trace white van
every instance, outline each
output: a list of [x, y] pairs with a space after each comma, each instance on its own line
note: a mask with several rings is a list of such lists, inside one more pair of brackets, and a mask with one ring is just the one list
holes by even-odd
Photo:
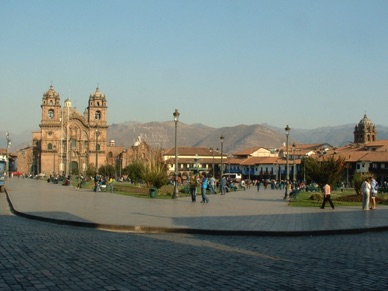
[[240, 182], [242, 178], [242, 175], [237, 173], [223, 173], [223, 177], [224, 175], [227, 179], [229, 176], [232, 181]]

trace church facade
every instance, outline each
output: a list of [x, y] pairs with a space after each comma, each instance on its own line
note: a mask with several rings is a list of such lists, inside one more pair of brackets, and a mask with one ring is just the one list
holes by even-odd
[[66, 99], [62, 108], [60, 96], [51, 85], [48, 91], [43, 94], [41, 105], [41, 117], [40, 130], [33, 133], [33, 146], [22, 150], [21, 159], [27, 158], [26, 162], [28, 166], [27, 172], [34, 174], [44, 173], [46, 175], [68, 175], [81, 173], [85, 173], [87, 169], [93, 168], [95, 170], [100, 166], [106, 163], [107, 137], [107, 101], [105, 95], [97, 88], [89, 97], [87, 106], [83, 114], [79, 113], [76, 108], [72, 107], [71, 100]]
[[117, 177], [122, 176], [124, 168], [136, 161], [141, 161], [148, 164], [159, 151], [155, 151], [144, 141], [139, 136], [132, 146], [126, 147], [122, 145], [117, 145], [113, 139], [108, 142], [107, 133], [108, 127], [107, 109], [108, 111], [106, 96], [98, 88], [90, 94], [86, 108], [82, 114], [73, 106], [69, 98], [64, 101], [62, 107], [60, 96], [51, 84], [49, 90], [43, 93], [41, 104], [41, 115], [40, 130], [32, 133], [32, 145], [18, 150], [17, 157], [18, 171], [34, 176], [41, 174], [45, 176], [56, 175], [68, 176], [80, 173], [84, 175], [95, 173], [97, 168], [101, 173], [101, 167], [108, 165], [114, 166]]

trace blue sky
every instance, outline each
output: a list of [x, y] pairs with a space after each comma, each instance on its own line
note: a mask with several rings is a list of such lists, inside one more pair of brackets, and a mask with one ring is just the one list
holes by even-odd
[[52, 83], [62, 102], [69, 97], [81, 113], [86, 108], [89, 96], [98, 87], [107, 95], [109, 124], [130, 121], [148, 122], [173, 120], [172, 114], [176, 108], [181, 112], [180, 121], [187, 124], [200, 123], [214, 127], [266, 123], [283, 128], [287, 123], [292, 128], [312, 128], [357, 123], [365, 113], [375, 124], [387, 126], [388, 90], [388, 1], [327, 0], [323, 1], [238, 0], [146, 1], [115, 0], [109, 1], [44, 1], [0, 1], [0, 96], [2, 112], [0, 116], [1, 129], [13, 132], [39, 128], [42, 96]]

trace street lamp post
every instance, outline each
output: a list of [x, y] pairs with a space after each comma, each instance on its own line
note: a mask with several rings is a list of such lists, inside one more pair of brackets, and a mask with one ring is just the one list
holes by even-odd
[[97, 175], [98, 173], [98, 137], [100, 133], [98, 129], [98, 124], [95, 131], [95, 136], [96, 142], [95, 146], [96, 154], [95, 163], [96, 167], [95, 171]]
[[178, 157], [177, 138], [177, 129], [179, 117], [180, 114], [176, 108], [174, 113], [173, 113], [175, 125], [175, 170], [174, 177], [175, 175], [174, 187], [174, 191], [172, 197], [172, 199], [174, 199], [178, 198], [178, 175]]
[[81, 165], [80, 160], [81, 162], [81, 156], [80, 158], [81, 154], [80, 151], [77, 150], [76, 153], [78, 160], [78, 177], [82, 176], [81, 175]]
[[40, 154], [38, 151], [37, 156], [37, 173], [39, 176], [40, 172]]
[[121, 179], [122, 173], [122, 167], [123, 153], [121, 153], [119, 157], [119, 163], [120, 161], [119, 168], [119, 179]]
[[55, 177], [56, 173], [55, 175], [56, 164], [56, 160], [55, 162], [56, 158], [56, 145], [54, 145], [53, 148], [53, 177]]
[[[11, 143], [10, 136], [9, 138], [9, 133], [10, 132], [6, 131], [6, 140], [7, 144], [6, 151], [6, 162], [7, 164], [6, 171], [9, 177], [10, 164], [9, 161], [9, 150]], [[8, 167], [8, 172], [7, 170]]]
[[212, 148], [210, 148], [210, 150], [212, 153], [213, 158], [212, 161], [212, 173], [214, 179], [215, 176], [215, 162], [214, 164], [215, 158], [214, 151], [216, 151]]
[[296, 188], [296, 165], [295, 160], [296, 144], [294, 143], [292, 144], [293, 152], [293, 184], [295, 190]]
[[287, 152], [286, 161], [286, 186], [284, 199], [288, 199], [289, 197], [288, 187], [289, 185], [289, 156], [288, 151], [289, 141], [290, 127], [287, 125], [285, 129], [286, 139], [286, 154]]
[[222, 135], [220, 136], [221, 148], [221, 177], [219, 178], [222, 178], [223, 174], [223, 150], [224, 136]]

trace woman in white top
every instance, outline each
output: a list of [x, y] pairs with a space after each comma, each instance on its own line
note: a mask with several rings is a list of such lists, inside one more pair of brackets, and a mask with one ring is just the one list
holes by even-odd
[[363, 198], [362, 203], [362, 209], [365, 210], [369, 210], [369, 203], [370, 197], [371, 183], [370, 185], [371, 178], [369, 177], [367, 177], [364, 182], [363, 182], [361, 186]]

